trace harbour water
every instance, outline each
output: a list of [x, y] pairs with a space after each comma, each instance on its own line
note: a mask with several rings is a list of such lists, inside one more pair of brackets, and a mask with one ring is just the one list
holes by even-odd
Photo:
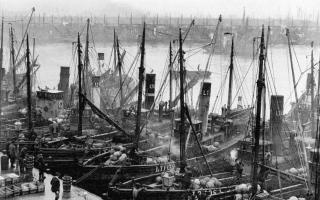
[[[41, 66], [37, 73], [35, 89], [47, 87], [52, 88], [56, 88], [59, 81], [60, 66], [70, 66], [70, 83], [74, 82], [77, 73], [76, 68], [75, 46], [70, 43], [52, 43], [50, 44], [43, 44], [36, 46], [36, 54], [39, 55], [38, 62]], [[277, 45], [268, 48], [268, 55], [267, 70], [271, 69], [273, 77], [267, 77], [267, 81], [269, 85], [268, 90], [280, 95], [284, 95], [284, 111], [287, 112], [291, 107], [290, 103], [294, 101], [293, 84], [289, 58], [288, 47], [284, 45]], [[243, 96], [243, 105], [249, 105], [252, 101], [253, 87], [255, 84], [258, 66], [258, 62], [257, 58], [253, 61], [252, 57], [246, 57], [236, 56], [235, 61], [235, 76], [233, 92], [234, 99], [233, 104], [233, 108], [237, 103], [237, 96]], [[212, 111], [219, 112], [223, 102], [226, 102], [227, 96], [227, 84], [228, 79], [227, 72], [230, 59], [228, 55], [214, 54], [211, 64], [209, 65], [209, 69], [212, 73], [211, 78], [212, 85], [210, 106]], [[156, 73], [156, 92], [158, 91], [166, 69], [168, 65], [168, 44], [150, 45], [146, 44], [146, 73]], [[298, 81], [297, 90], [299, 96], [305, 88], [306, 80], [306, 76], [310, 67], [310, 54], [311, 48], [308, 46], [293, 46], [293, 58], [296, 80]], [[195, 44], [187, 43], [185, 46], [186, 70], [192, 70], [205, 69], [206, 63], [209, 55], [201, 48], [204, 44]], [[96, 53], [101, 52], [105, 53], [105, 64], [102, 68], [102, 72], [114, 65], [110, 59], [112, 47], [111, 43], [104, 44], [99, 43], [95, 44], [91, 44], [90, 53], [91, 57], [90, 64], [96, 71], [98, 67]], [[124, 71], [127, 72], [138, 50], [138, 45], [126, 44], [122, 44], [122, 48], [127, 51], [124, 61]], [[188, 104], [195, 106], [199, 92], [200, 83], [193, 88], [193, 90], [187, 98]], [[165, 92], [160, 96], [160, 100], [168, 101], [168, 81], [166, 82]], [[137, 80], [138, 74], [136, 65], [134, 73], [131, 69], [130, 73]], [[317, 59], [318, 50], [315, 46], [315, 59]], [[5, 66], [8, 66], [9, 60], [4, 60]], [[224, 92], [218, 93], [221, 87]], [[81, 40], [84, 44], [84, 35]], [[243, 88], [239, 90], [241, 83]], [[5, 55], [9, 53], [5, 51]], [[177, 86], [174, 90], [179, 88]], [[316, 75], [316, 81], [318, 72]]]

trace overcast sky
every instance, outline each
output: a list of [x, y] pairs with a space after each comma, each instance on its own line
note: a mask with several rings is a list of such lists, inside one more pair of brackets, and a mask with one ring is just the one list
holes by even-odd
[[320, 9], [320, 0], [0, 0], [0, 9], [5, 13], [14, 13], [18, 12], [23, 13], [28, 13], [33, 5], [36, 7], [36, 12], [41, 13], [60, 15], [77, 15], [81, 14], [104, 15], [102, 14], [111, 15], [131, 15], [128, 13], [141, 13], [153, 15], [167, 15], [178, 16], [182, 15], [187, 16], [216, 16], [220, 13], [225, 16], [230, 16], [241, 17], [245, 6], [247, 15], [260, 18], [277, 17], [285, 17], [289, 15], [297, 18], [299, 9], [302, 11], [302, 18], [315, 19], [317, 18], [319, 7]]

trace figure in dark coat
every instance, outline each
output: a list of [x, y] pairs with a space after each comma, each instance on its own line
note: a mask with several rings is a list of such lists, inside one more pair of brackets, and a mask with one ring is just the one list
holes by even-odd
[[51, 191], [55, 193], [55, 200], [58, 200], [59, 199], [60, 189], [60, 181], [57, 176], [59, 175], [57, 173], [56, 176], [53, 176], [51, 182], [50, 181], [51, 185]]

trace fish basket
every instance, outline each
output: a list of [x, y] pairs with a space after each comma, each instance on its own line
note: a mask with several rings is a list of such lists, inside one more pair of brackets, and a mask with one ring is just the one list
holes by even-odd
[[11, 188], [9, 189], [12, 189], [13, 193], [14, 198], [16, 196], [20, 196], [21, 192], [21, 188], [15, 185], [13, 185], [9, 187]]
[[37, 193], [38, 189], [37, 185], [34, 183], [29, 183], [30, 194]]
[[2, 187], [0, 190], [0, 199], [8, 198], [13, 197], [13, 190], [12, 190], [8, 187]]
[[21, 191], [22, 195], [26, 195], [30, 193], [30, 189], [27, 183], [25, 183], [21, 185]]
[[256, 197], [257, 200], [265, 200], [269, 199], [269, 194], [267, 193], [259, 193], [261, 194], [257, 194]]
[[0, 176], [0, 187], [4, 187], [5, 185], [5, 178], [2, 176]]
[[14, 173], [9, 173], [11, 174], [6, 174], [7, 179], [8, 178], [11, 178], [12, 184], [16, 184], [21, 182], [20, 176]]
[[37, 189], [37, 193], [38, 191], [40, 193], [45, 191], [45, 187], [44, 183], [38, 182], [36, 182]]
[[10, 177], [6, 177], [4, 183], [5, 181], [5, 186], [9, 186], [13, 184], [13, 179]]
[[164, 188], [165, 187], [171, 187], [173, 185], [175, 177], [174, 179], [174, 176], [163, 176], [162, 179]]

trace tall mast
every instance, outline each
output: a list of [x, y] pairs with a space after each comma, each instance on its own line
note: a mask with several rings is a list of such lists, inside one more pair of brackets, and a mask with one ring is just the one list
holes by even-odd
[[[262, 163], [264, 166], [265, 162], [265, 158], [264, 160], [265, 154], [265, 131], [266, 107], [266, 87], [264, 87], [263, 90], [263, 96], [262, 113], [262, 139], [263, 143], [262, 148], [263, 148], [262, 150], [263, 154], [262, 159]], [[266, 63], [268, 51], [269, 41], [271, 29], [270, 26], [268, 26], [267, 33], [265, 48], [265, 55], [264, 70], [263, 75], [265, 78], [266, 72]]]
[[253, 187], [252, 194], [255, 195], [257, 191], [257, 186], [258, 178], [257, 174], [258, 168], [259, 148], [260, 133], [261, 109], [262, 105], [261, 104], [263, 88], [265, 87], [263, 70], [265, 57], [264, 52], [265, 48], [264, 43], [264, 26], [262, 26], [262, 30], [260, 46], [259, 65], [259, 74], [257, 84], [257, 94], [256, 99], [257, 103], [256, 112], [255, 129], [254, 134], [254, 146], [252, 150], [252, 154], [254, 155], [253, 172]]
[[79, 97], [78, 104], [78, 112], [79, 110], [78, 117], [78, 135], [81, 136], [82, 134], [82, 124], [83, 106], [83, 101], [81, 96], [82, 88], [82, 76], [81, 78], [82, 72], [82, 68], [81, 53], [82, 55], [80, 40], [80, 34], [78, 33], [77, 49], [78, 57], [78, 99]]
[[36, 40], [37, 39], [33, 38], [33, 48], [32, 57], [32, 61], [31, 61], [33, 65], [31, 68], [31, 79], [32, 77], [31, 82], [31, 88], [35, 88], [35, 77], [36, 75], [34, 71], [33, 70], [33, 66], [36, 65], [35, 60], [35, 50]]
[[169, 49], [169, 109], [171, 112], [172, 108], [172, 86], [173, 72], [172, 57], [172, 45], [170, 40]]
[[4, 18], [2, 17], [1, 27], [1, 31], [0, 48], [0, 130], [1, 128], [1, 120], [2, 104], [2, 95], [1, 91], [2, 85], [2, 78], [4, 75], [2, 70], [3, 62], [3, 36], [4, 22], [3, 24]]
[[119, 79], [120, 84], [119, 82], [120, 89], [119, 87], [120, 91], [120, 108], [122, 108], [123, 104], [123, 96], [122, 81], [122, 64], [120, 52], [119, 40], [117, 36], [116, 42], [117, 52], [118, 62], [119, 78]]
[[91, 99], [89, 85], [89, 68], [88, 70], [89, 64], [89, 32], [90, 20], [88, 17], [87, 21], [86, 40], [85, 47], [84, 64], [83, 77], [84, 83], [84, 93], [86, 96], [87, 92], [90, 100]]
[[[1, 27], [1, 31], [0, 46], [0, 69], [2, 68], [3, 64], [3, 36], [4, 22], [3, 24], [4, 18], [2, 17]], [[1, 70], [0, 73], [1, 75]], [[1, 87], [1, 82], [0, 85]]]
[[311, 93], [310, 91], [311, 99], [311, 114], [310, 118], [311, 122], [311, 136], [314, 137], [315, 135], [315, 129], [314, 112], [314, 107], [315, 109], [314, 101], [314, 64], [313, 47], [313, 40], [311, 43], [311, 78], [310, 83], [311, 81], [310, 85]]
[[171, 138], [173, 133], [174, 127], [174, 113], [172, 109], [173, 108], [172, 103], [172, 90], [173, 72], [172, 55], [172, 44], [170, 40], [169, 47], [169, 109], [171, 120], [171, 131], [170, 133], [171, 135], [169, 143], [169, 149], [168, 156], [170, 161], [171, 147]]
[[[320, 108], [319, 110], [320, 102], [320, 97], [319, 99], [320, 91], [320, 69], [319, 67], [318, 74], [318, 82], [317, 95], [317, 100], [316, 104], [317, 108], [317, 125], [315, 141], [316, 141], [315, 146], [315, 154], [318, 155], [319, 155], [320, 147], [320, 134], [319, 130]], [[320, 199], [319, 195], [320, 196], [319, 179], [319, 174], [318, 170], [320, 161], [318, 160], [317, 159], [316, 167], [315, 180], [316, 180], [314, 185], [315, 197], [319, 199], [315, 199], [318, 200]], [[320, 60], [319, 63], [320, 65]]]
[[116, 48], [117, 50], [116, 45], [117, 47], [116, 42], [116, 36], [115, 27], [114, 30], [114, 38], [113, 49], [114, 53], [113, 51], [114, 55], [114, 71], [116, 71], [117, 61], [117, 52]]
[[134, 150], [137, 150], [138, 148], [139, 139], [140, 133], [141, 113], [142, 99], [142, 94], [144, 77], [144, 73], [145, 69], [144, 65], [145, 49], [145, 23], [144, 21], [143, 27], [142, 40], [140, 48], [141, 56], [141, 60], [139, 70], [139, 76], [138, 95], [138, 100], [137, 113], [136, 120], [135, 137], [136, 135], [134, 146]]
[[[295, 96], [295, 100], [296, 108], [298, 112], [297, 113], [298, 133], [301, 138], [304, 138], [303, 127], [302, 129], [301, 120], [301, 113], [300, 113], [298, 97], [297, 93], [295, 76], [293, 64], [291, 46], [291, 42], [289, 29], [287, 27], [286, 32], [286, 34], [288, 43], [289, 55], [291, 68], [292, 74], [292, 78], [294, 89]], [[304, 142], [301, 142], [302, 147], [301, 148], [303, 152], [302, 152], [304, 155], [304, 160], [306, 168], [307, 177], [310, 177], [310, 173], [309, 171], [307, 154]], [[308, 178], [307, 184], [307, 188], [310, 188], [311, 183], [310, 182], [310, 178]]]
[[13, 79], [13, 90], [14, 98], [16, 98], [16, 94], [17, 90], [16, 85], [16, 72], [15, 59], [15, 55], [14, 44], [13, 29], [11, 25], [10, 32], [10, 36], [11, 44], [11, 48], [10, 46], [11, 50], [10, 53], [12, 61], [11, 59], [11, 63], [12, 65]]
[[233, 70], [234, 64], [233, 66], [234, 52], [234, 36], [231, 32], [232, 36], [231, 52], [230, 61], [229, 71], [230, 71], [229, 77], [229, 81], [228, 96], [227, 113], [227, 115], [230, 114], [232, 97], [232, 93], [233, 79]]
[[26, 44], [27, 48], [26, 52], [27, 60], [27, 68], [26, 72], [27, 80], [27, 92], [28, 114], [28, 129], [29, 133], [30, 133], [32, 129], [32, 125], [31, 102], [31, 75], [30, 56], [29, 41], [29, 37], [27, 33], [26, 40]]
[[180, 172], [183, 173], [185, 172], [186, 162], [185, 149], [186, 143], [185, 145], [186, 140], [185, 135], [185, 115], [184, 88], [184, 69], [183, 62], [184, 62], [182, 46], [183, 40], [182, 42], [181, 28], [179, 28], [179, 53], [180, 73], [180, 118], [181, 122], [180, 127]]
[[288, 43], [289, 54], [291, 67], [292, 74], [292, 78], [294, 87], [294, 91], [296, 103], [296, 106], [297, 104], [296, 108], [299, 109], [298, 102], [298, 97], [296, 87], [296, 83], [294, 70], [293, 65], [292, 56], [291, 45], [290, 36], [289, 29], [286, 29], [286, 32]]

